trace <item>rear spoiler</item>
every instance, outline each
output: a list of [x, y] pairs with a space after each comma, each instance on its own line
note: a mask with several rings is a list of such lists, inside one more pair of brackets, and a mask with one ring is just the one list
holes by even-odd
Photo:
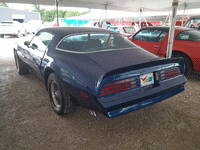
[[184, 61], [182, 57], [176, 57], [172, 58], [168, 58], [170, 59], [163, 58], [159, 58], [159, 60], [156, 60], [158, 59], [152, 61], [140, 64], [129, 66], [122, 68], [121, 68], [107, 72], [104, 76], [103, 79], [107, 78], [108, 77], [113, 75], [122, 73], [127, 72], [134, 70], [145, 68], [153, 66], [155, 66], [163, 64], [175, 63], [179, 63], [182, 68], [184, 68]]

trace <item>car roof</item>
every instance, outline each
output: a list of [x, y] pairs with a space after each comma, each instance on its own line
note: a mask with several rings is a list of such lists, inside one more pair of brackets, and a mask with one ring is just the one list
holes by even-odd
[[2, 23], [5, 22], [17, 22], [15, 21], [11, 21], [7, 20], [9, 21], [1, 21]]
[[198, 16], [192, 16], [188, 19], [195, 18], [200, 18], [200, 15], [196, 15]]
[[130, 25], [117, 25], [115, 26], [109, 26], [112, 27], [134, 27]]
[[[150, 27], [141, 28], [144, 29], [157, 29], [164, 30], [168, 30], [171, 28], [168, 26], [148, 26]], [[194, 30], [194, 29], [180, 26], [175, 26], [175, 30], [181, 30], [179, 31], [188, 30]]]
[[168, 30], [169, 28], [169, 26], [150, 26], [142, 28], [143, 29], [155, 29]]
[[109, 30], [100, 28], [84, 27], [50, 27], [42, 29], [41, 30], [41, 31], [45, 31], [50, 32], [56, 35], [58, 34], [61, 35], [65, 35], [65, 36], [70, 34], [85, 33], [93, 32], [98, 33], [115, 33], [116, 35], [116, 32]]

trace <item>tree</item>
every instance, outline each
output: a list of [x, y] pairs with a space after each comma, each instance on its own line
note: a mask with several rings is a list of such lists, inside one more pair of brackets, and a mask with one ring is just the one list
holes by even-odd
[[33, 7], [34, 7], [33, 13], [34, 12], [39, 12], [42, 19], [44, 16], [46, 11], [43, 7], [43, 9], [40, 9], [40, 5], [36, 4], [35, 3]]
[[81, 15], [86, 14], [90, 12], [91, 12], [90, 9], [87, 11], [83, 11], [85, 12], [81, 13]]
[[58, 13], [58, 17], [61, 18], [65, 18], [65, 16], [68, 11], [66, 10], [67, 11], [59, 10]]
[[65, 18], [75, 16], [80, 16], [82, 14], [80, 12], [76, 11], [68, 11], [65, 16]]
[[44, 21], [51, 22], [56, 18], [57, 12], [56, 10], [49, 10], [51, 11], [46, 11], [46, 12], [42, 19]]
[[[39, 12], [41, 16], [41, 19], [44, 21], [50, 22], [54, 21], [55, 18], [57, 18], [57, 11], [55, 10], [45, 10], [44, 8], [42, 9], [41, 10], [40, 5], [36, 4], [33, 5], [34, 9], [33, 11], [35, 12]], [[63, 18], [75, 16], [79, 16], [83, 14], [85, 14], [89, 12], [90, 12], [90, 10], [86, 11], [82, 13], [81, 13], [78, 11], [69, 11], [59, 10], [58, 13], [58, 18]]]
[[9, 6], [5, 3], [0, 3], [0, 7], [1, 6], [9, 8]]

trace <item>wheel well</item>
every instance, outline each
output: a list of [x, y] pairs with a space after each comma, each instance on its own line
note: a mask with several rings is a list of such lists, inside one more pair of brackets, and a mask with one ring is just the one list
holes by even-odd
[[47, 86], [47, 82], [48, 78], [51, 73], [56, 72], [54, 70], [50, 68], [46, 68], [44, 73], [45, 83], [46, 90], [48, 90]]
[[193, 66], [191, 67], [195, 67], [193, 65], [193, 63], [190, 57], [185, 53], [178, 51], [172, 51], [172, 54], [181, 54], [187, 57], [190, 62], [190, 64]]

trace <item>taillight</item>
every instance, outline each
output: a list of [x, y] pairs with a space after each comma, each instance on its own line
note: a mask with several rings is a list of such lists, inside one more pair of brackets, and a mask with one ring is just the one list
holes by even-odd
[[163, 70], [159, 73], [161, 73], [161, 80], [163, 80], [171, 78], [181, 74], [181, 72], [179, 68], [177, 67], [175, 68], [164, 70]]
[[111, 94], [116, 93], [127, 90], [134, 88], [137, 86], [136, 82], [136, 78], [130, 78], [132, 79], [127, 79], [111, 83], [105, 85], [101, 91], [101, 94], [99, 95], [103, 96]]

